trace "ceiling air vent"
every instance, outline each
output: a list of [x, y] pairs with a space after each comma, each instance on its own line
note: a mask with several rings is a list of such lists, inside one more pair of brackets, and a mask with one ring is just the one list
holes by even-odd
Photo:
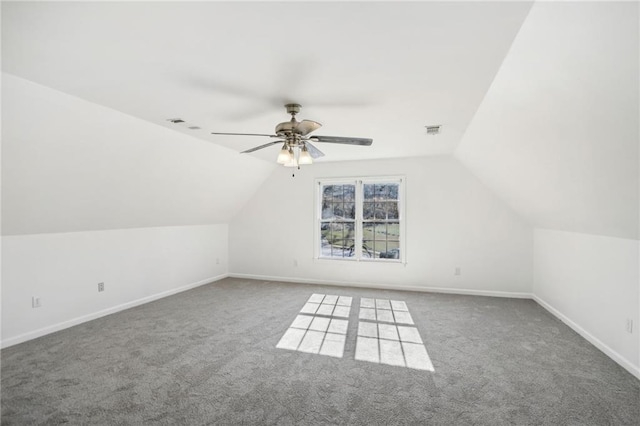
[[441, 133], [441, 125], [427, 125], [429, 126], [424, 126], [426, 127], [427, 135], [437, 135]]
[[184, 123], [184, 120], [183, 120], [179, 118], [172, 118], [174, 119], [169, 119], [166, 121], [170, 121], [172, 123], [176, 124], [180, 123]]
[[188, 129], [195, 130], [201, 129], [200, 127], [196, 126], [189, 126]]

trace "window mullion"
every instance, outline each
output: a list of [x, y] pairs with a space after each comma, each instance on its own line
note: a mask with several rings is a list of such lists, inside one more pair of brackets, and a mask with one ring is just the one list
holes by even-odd
[[363, 198], [364, 200], [363, 191], [363, 182], [359, 179], [356, 183], [355, 199], [356, 203], [356, 236], [355, 242], [356, 250], [356, 259], [359, 260], [362, 258], [363, 236]]

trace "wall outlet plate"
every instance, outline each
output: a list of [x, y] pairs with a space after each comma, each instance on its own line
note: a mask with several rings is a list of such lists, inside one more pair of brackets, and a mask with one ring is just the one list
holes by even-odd
[[98, 292], [100, 292], [104, 291], [104, 282], [100, 282], [99, 284], [98, 282]]
[[37, 308], [41, 307], [41, 299], [38, 297], [34, 297], [36, 296], [32, 297], [32, 308]]

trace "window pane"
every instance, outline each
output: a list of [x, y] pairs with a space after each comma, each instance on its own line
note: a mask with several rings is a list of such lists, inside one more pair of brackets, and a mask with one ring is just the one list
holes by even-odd
[[333, 214], [332, 218], [336, 218], [340, 219], [344, 218], [343, 203], [339, 202], [335, 202], [332, 204]]
[[374, 224], [370, 222], [365, 222], [363, 225], [363, 241], [370, 240], [374, 240], [375, 238], [375, 233]]
[[399, 248], [397, 248], [387, 247], [387, 251], [381, 252], [380, 252], [379, 256], [380, 258], [393, 259], [399, 259], [400, 257], [400, 252]]
[[321, 218], [338, 220], [346, 218], [349, 219], [355, 219], [355, 185], [324, 185], [322, 188], [322, 199]]
[[373, 258], [374, 256], [374, 242], [371, 240], [364, 240], [363, 243], [362, 252], [362, 256], [365, 258]]
[[374, 219], [375, 215], [375, 203], [369, 202], [364, 202], [363, 205], [363, 217], [365, 220]]
[[376, 258], [379, 258], [381, 254], [382, 253], [386, 252], [386, 241], [377, 241], [377, 239], [374, 243], [374, 247], [375, 255]]
[[387, 251], [398, 250], [399, 250], [399, 241], [387, 241]]
[[330, 237], [330, 223], [321, 223], [320, 228], [321, 239], [320, 244], [320, 255], [324, 257], [327, 256], [331, 256], [331, 245], [329, 241]]
[[355, 185], [343, 185], [343, 195], [344, 201], [355, 201]]
[[389, 187], [389, 192], [388, 199], [396, 200], [398, 199], [399, 185], [400, 184], [390, 184]]
[[355, 219], [355, 203], [349, 203], [335, 202], [323, 201], [322, 208], [322, 213], [321, 218], [324, 220], [330, 220], [351, 219]]
[[365, 184], [363, 185], [364, 199], [368, 200], [372, 201], [374, 197], [374, 185], [372, 184]]
[[322, 196], [323, 202], [332, 200], [333, 186], [334, 185], [327, 185], [323, 187]]
[[344, 238], [353, 239], [355, 238], [355, 224], [353, 223], [345, 223], [344, 226]]
[[346, 202], [348, 203], [344, 203], [344, 217], [348, 219], [355, 219], [355, 203], [350, 203]]
[[386, 207], [385, 203], [375, 203], [375, 219], [378, 220], [385, 220], [386, 218]]
[[327, 235], [327, 239], [329, 244], [336, 244], [336, 240], [344, 238], [343, 237], [343, 227], [341, 223], [337, 223], [333, 222], [334, 223], [329, 223], [329, 231]]
[[320, 224], [321, 234], [321, 256], [326, 257], [354, 257], [356, 252], [355, 249], [355, 223], [335, 222], [324, 222]]
[[387, 205], [387, 215], [388, 219], [399, 219], [398, 204], [397, 202], [388, 202]]
[[323, 240], [326, 239], [328, 240], [328, 236], [330, 232], [330, 224], [325, 222], [324, 222], [320, 224], [320, 231], [321, 237]]
[[368, 201], [373, 201], [374, 199], [377, 201], [396, 200], [398, 199], [399, 185], [398, 183], [385, 183], [381, 184], [363, 184], [364, 199]]
[[387, 226], [387, 240], [390, 241], [399, 241], [400, 237], [400, 228], [399, 223], [388, 223]]
[[354, 257], [355, 255], [355, 241], [351, 239], [346, 239], [344, 242], [345, 249], [344, 254], [345, 252], [345, 257]]
[[322, 208], [322, 219], [329, 219], [333, 217], [333, 211], [332, 204], [328, 201], [323, 201]]
[[343, 186], [341, 185], [333, 185], [332, 188], [333, 188], [332, 195], [334, 201], [342, 201], [343, 197]]
[[344, 248], [345, 244], [345, 241], [344, 236], [343, 238], [337, 239], [335, 242], [334, 246], [337, 248]]

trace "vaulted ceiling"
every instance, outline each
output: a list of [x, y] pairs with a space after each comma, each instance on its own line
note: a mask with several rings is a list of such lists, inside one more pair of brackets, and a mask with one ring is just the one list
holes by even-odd
[[[272, 170], [277, 147], [239, 156], [238, 152], [269, 141], [259, 137], [216, 137], [209, 132], [271, 133], [276, 123], [289, 119], [282, 105], [290, 101], [304, 105], [300, 117], [322, 122], [319, 134], [374, 138], [374, 145], [368, 148], [318, 143], [329, 161], [453, 154], [533, 226], [638, 239], [638, 30], [638, 3], [601, 2], [322, 2], [192, 2], [2, 2], [2, 18], [3, 111], [3, 233], [23, 233], [227, 221]], [[67, 203], [54, 212], [59, 218], [48, 222], [37, 215], [61, 197]], [[426, 136], [425, 125], [443, 124], [441, 136]], [[96, 186], [104, 196], [81, 200], [80, 196]], [[116, 219], [103, 210], [114, 204], [124, 206]], [[100, 163], [101, 174], [85, 165], [88, 160]], [[201, 197], [203, 193], [219, 195], [216, 202]], [[185, 124], [171, 124], [169, 118], [182, 118]]]
[[[415, 156], [452, 152], [477, 109], [530, 8], [531, 2], [504, 3], [386, 2], [132, 2], [2, 3], [2, 68], [6, 72], [160, 125], [240, 151], [270, 141], [264, 138], [211, 136], [210, 132], [272, 133], [276, 124], [289, 119], [283, 106], [287, 101], [302, 104], [301, 118], [315, 119], [324, 125], [317, 134], [374, 138], [374, 145], [368, 149], [322, 144], [326, 161]], [[425, 125], [443, 124], [442, 136], [426, 137]], [[277, 155], [277, 146], [251, 155], [270, 160]], [[182, 118], [186, 125], [170, 125], [169, 118]], [[189, 130], [187, 126], [198, 126], [201, 130]]]
[[640, 129], [639, 8], [637, 2], [541, 2], [534, 5], [494, 81], [457, 149], [456, 156], [525, 218], [538, 227], [627, 238], [638, 238], [639, 214], [639, 133]]

